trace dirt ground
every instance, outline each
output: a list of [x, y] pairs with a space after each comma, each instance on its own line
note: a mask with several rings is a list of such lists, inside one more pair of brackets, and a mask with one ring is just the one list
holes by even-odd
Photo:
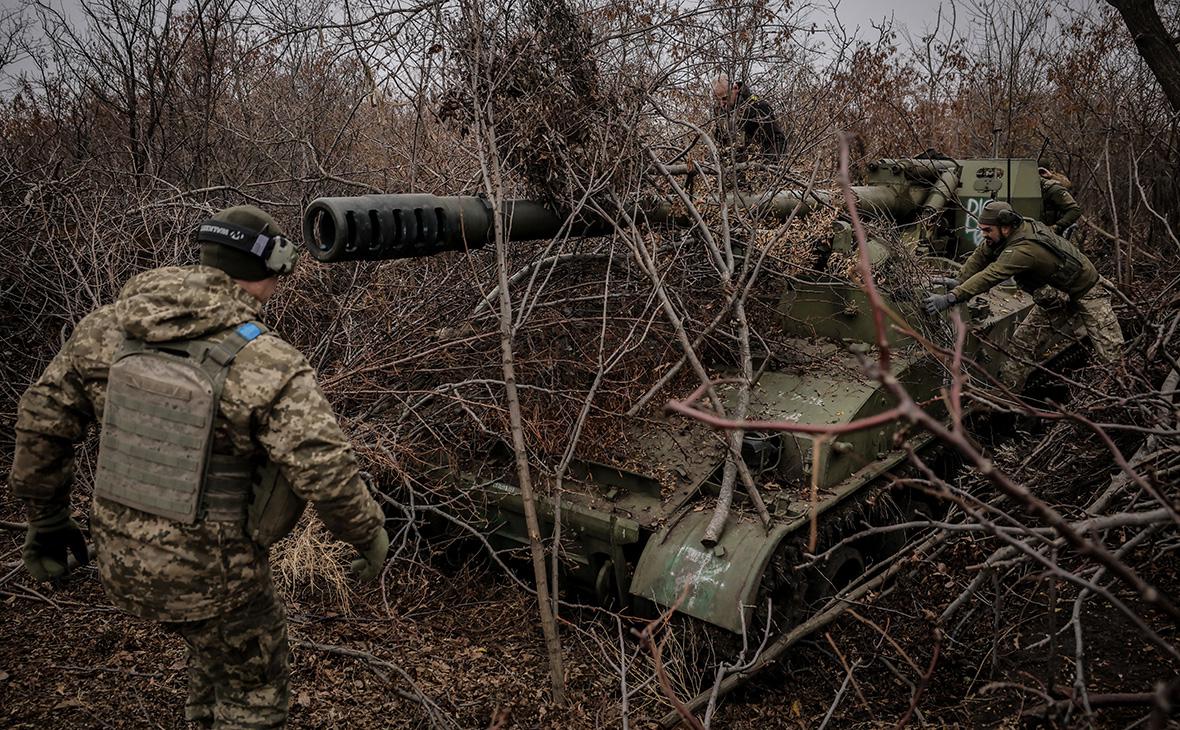
[[[347, 551], [304, 524], [293, 539], [274, 548], [276, 580], [286, 597], [292, 646], [291, 728], [409, 728], [439, 726], [439, 717], [459, 728], [652, 728], [672, 707], [653, 680], [651, 657], [633, 635], [648, 619], [619, 617], [600, 610], [565, 608], [562, 615], [567, 698], [560, 708], [550, 703], [547, 661], [534, 599], [472, 542], [448, 542], [436, 537], [405, 544], [376, 586], [360, 586], [346, 576]], [[720, 702], [713, 728], [816, 728], [894, 728], [903, 717], [913, 727], [1082, 727], [1079, 715], [1046, 719], [1043, 712], [1026, 716], [1047, 694], [1057, 698], [1069, 691], [1075, 659], [1072, 631], [1047, 635], [1066, 623], [1076, 593], [1059, 581], [1055, 600], [1046, 576], [1032, 571], [1014, 583], [983, 586], [948, 624], [936, 630], [933, 619], [974, 579], [976, 565], [997, 546], [991, 539], [966, 535], [946, 542], [927, 557], [906, 557], [907, 565], [881, 593], [869, 595], [835, 623], [790, 650], [784, 659]], [[19, 563], [22, 512], [6, 489], [0, 494], [0, 653], [0, 727], [184, 728], [181, 714], [185, 692], [184, 649], [179, 638], [110, 607], [92, 564], [51, 585], [32, 582]], [[1084, 612], [1085, 668], [1089, 693], [1147, 693], [1179, 669], [1107, 602], [1091, 598]], [[675, 693], [684, 700], [710, 686], [719, 659], [729, 659], [741, 642], [695, 623], [676, 620], [661, 635], [663, 660]], [[1146, 580], [1174, 596], [1180, 589], [1171, 543], [1165, 542], [1136, 563]], [[1130, 727], [1147, 715], [1148, 706], [1100, 709], [1092, 727]], [[1124, 593], [1118, 595], [1172, 644], [1177, 629]], [[1055, 495], [1058, 503], [1109, 478], [1101, 469]], [[624, 719], [621, 666], [626, 666], [627, 700]], [[1005, 450], [1019, 454], [1019, 445], [1007, 440]]]
[[[564, 634], [568, 700], [561, 708], [548, 703], [547, 663], [532, 597], [482, 560], [458, 561], [449, 553], [392, 563], [381, 586], [350, 595], [346, 613], [339, 599], [306, 591], [288, 599], [292, 653], [291, 728], [430, 727], [422, 697], [461, 727], [577, 728], [622, 727], [618, 663], [621, 637], [629, 665], [628, 727], [648, 728], [671, 707], [648, 682], [649, 664], [628, 630], [643, 623], [622, 624], [600, 613], [567, 611]], [[1057, 688], [1070, 684], [1073, 649], [1068, 635], [1059, 639], [1054, 656], [1046, 646], [1033, 646], [1047, 629], [1045, 580], [1030, 574], [1023, 585], [1004, 587], [998, 614], [992, 590], [981, 591], [968, 609], [971, 617], [950, 636], [936, 637], [929, 613], [946, 605], [971, 578], [966, 566], [978, 557], [978, 547], [963, 539], [930, 559], [914, 563], [893, 585], [791, 652], [786, 659], [722, 702], [712, 727], [819, 727], [838, 695], [828, 728], [893, 727], [909, 708], [916, 683], [929, 676], [910, 724], [927, 727], [1021, 727], [1021, 712], [1039, 701], [1035, 692], [986, 687], [995, 680], [1045, 690], [1050, 664], [1057, 665]], [[119, 613], [108, 605], [92, 565], [55, 585], [33, 584], [19, 567], [20, 531], [0, 531], [0, 727], [183, 728], [184, 660], [181, 641], [152, 624]], [[1136, 637], [1120, 614], [1097, 600], [1087, 610], [1090, 691], [1144, 692], [1176, 668]], [[664, 649], [677, 691], [685, 698], [707, 678], [691, 674], [711, 654], [710, 635], [679, 628]], [[1123, 728], [1147, 713], [1141, 708], [1102, 711], [1095, 726]], [[1148, 577], [1165, 587], [1178, 585], [1174, 563], [1160, 561]], [[1, 520], [21, 519], [6, 494]], [[1057, 614], [1070, 611], [1063, 591]], [[1173, 636], [1174, 627], [1157, 626], [1165, 637]], [[935, 644], [940, 654], [930, 671]]]

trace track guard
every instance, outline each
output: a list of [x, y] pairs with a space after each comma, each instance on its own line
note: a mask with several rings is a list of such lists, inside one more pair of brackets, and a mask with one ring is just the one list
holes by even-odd
[[665, 527], [649, 539], [639, 559], [630, 589], [631, 594], [648, 599], [665, 608], [676, 607], [678, 611], [739, 634], [749, 623], [750, 615], [763, 575], [776, 548], [788, 531], [786, 524], [774, 526], [768, 534], [757, 520], [729, 520], [718, 545], [712, 549], [702, 545], [701, 540], [711, 516], [711, 511], [689, 512], [670, 527]]

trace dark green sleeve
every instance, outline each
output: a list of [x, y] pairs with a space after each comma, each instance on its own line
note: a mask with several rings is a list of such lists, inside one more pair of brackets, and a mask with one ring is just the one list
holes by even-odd
[[988, 244], [985, 243], [975, 249], [961, 268], [958, 277], [960, 281], [965, 281], [973, 276], [986, 267], [990, 261]]
[[1033, 256], [1021, 248], [1006, 248], [997, 259], [982, 270], [965, 279], [961, 285], [953, 290], [957, 301], [964, 301], [987, 291], [1008, 278], [1032, 268], [1035, 263]]
[[1058, 233], [1064, 231], [1077, 222], [1082, 214], [1082, 210], [1074, 198], [1064, 187], [1054, 186], [1052, 201], [1061, 213], [1053, 226]]

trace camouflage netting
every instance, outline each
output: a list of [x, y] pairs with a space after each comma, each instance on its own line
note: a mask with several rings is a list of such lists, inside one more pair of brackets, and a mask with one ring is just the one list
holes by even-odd
[[515, 18], [500, 16], [500, 8], [470, 7], [453, 31], [457, 40], [448, 71], [450, 89], [439, 104], [438, 117], [455, 125], [463, 139], [472, 141], [477, 110], [494, 139], [504, 167], [520, 185], [519, 196], [540, 200], [565, 212], [586, 195], [586, 185], [593, 184], [601, 190], [631, 180], [642, 157], [635, 133], [645, 99], [641, 86], [626, 84], [624, 76], [601, 69], [592, 50], [592, 34], [568, 2], [523, 1]]

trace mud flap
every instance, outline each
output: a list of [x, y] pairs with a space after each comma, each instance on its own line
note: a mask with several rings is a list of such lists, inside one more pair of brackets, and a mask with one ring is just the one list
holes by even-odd
[[756, 599], [763, 575], [777, 546], [789, 530], [785, 524], [774, 526], [768, 534], [757, 520], [728, 521], [718, 546], [710, 549], [701, 544], [701, 540], [711, 516], [709, 511], [689, 513], [669, 528], [664, 528], [648, 541], [639, 559], [630, 588], [632, 594], [646, 598], [665, 608], [675, 607], [678, 611], [734, 632], [741, 633], [750, 620], [750, 612]]

